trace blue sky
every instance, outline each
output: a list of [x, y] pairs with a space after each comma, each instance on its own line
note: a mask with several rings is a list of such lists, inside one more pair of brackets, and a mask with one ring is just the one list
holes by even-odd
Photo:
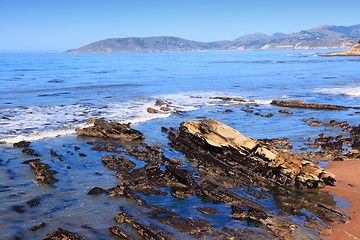
[[77, 48], [92, 42], [108, 38], [135, 36], [175, 36], [193, 40], [204, 41], [231, 40], [246, 34], [258, 32], [269, 34], [276, 32], [291, 33], [319, 26], [325, 24], [350, 26], [351, 25], [360, 24], [360, 0], [227, 0], [71, 0], [0, 0], [0, 52], [61, 52], [73, 48]]

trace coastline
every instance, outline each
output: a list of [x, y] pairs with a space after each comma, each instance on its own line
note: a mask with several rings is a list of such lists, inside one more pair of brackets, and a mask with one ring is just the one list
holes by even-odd
[[349, 220], [345, 223], [341, 223], [337, 222], [332, 224], [333, 232], [330, 236], [324, 236], [323, 239], [326, 240], [348, 240], [356, 240], [360, 239], [360, 196], [358, 192], [360, 185], [360, 161], [356, 160], [350, 160], [346, 161], [335, 161], [329, 163], [325, 168], [326, 170], [335, 174], [337, 179], [335, 187], [330, 186], [326, 186], [323, 190], [331, 193], [340, 198], [344, 198], [350, 203], [350, 207], [347, 211], [349, 215]]

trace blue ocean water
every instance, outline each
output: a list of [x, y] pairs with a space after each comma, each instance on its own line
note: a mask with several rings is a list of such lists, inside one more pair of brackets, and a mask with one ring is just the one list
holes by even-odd
[[163, 115], [155, 116], [147, 113], [145, 109], [157, 99], [169, 100], [183, 110], [199, 109], [212, 104], [221, 105], [220, 101], [215, 101], [210, 97], [219, 96], [240, 97], [266, 106], [273, 99], [298, 99], [308, 102], [334, 104], [357, 107], [360, 94], [359, 58], [330, 58], [318, 57], [314, 51], [246, 51], [239, 52], [154, 53], [78, 55], [54, 54], [0, 54], [0, 126], [0, 139], [5, 141], [9, 138], [39, 134], [45, 131], [68, 130], [92, 116], [101, 117], [116, 121], [131, 122], [143, 122]]
[[[29, 158], [12, 147], [12, 143], [22, 140], [30, 140], [33, 147], [43, 156], [42, 160], [56, 168], [57, 164], [48, 155], [50, 148], [60, 152], [72, 152], [75, 145], [86, 146], [86, 140], [77, 139], [73, 129], [83, 126], [86, 120], [91, 117], [127, 123], [144, 133], [146, 142], [167, 145], [167, 140], [160, 130], [161, 126], [177, 128], [182, 121], [197, 119], [201, 117], [214, 118], [237, 129], [245, 135], [257, 138], [289, 138], [296, 151], [304, 147], [304, 140], [324, 132], [328, 135], [338, 135], [342, 130], [325, 126], [311, 127], [303, 120], [312, 118], [323, 123], [333, 119], [359, 125], [360, 89], [360, 59], [355, 57], [320, 57], [316, 54], [323, 51], [282, 51], [155, 53], [78, 55], [56, 54], [0, 54], [0, 177], [0, 229], [3, 239], [11, 239], [20, 232], [27, 239], [42, 237], [52, 229], [65, 225], [80, 229], [79, 222], [87, 224], [113, 217], [118, 208], [119, 201], [100, 196], [95, 199], [83, 199], [84, 194], [96, 184], [105, 188], [113, 187], [116, 183], [115, 173], [103, 167], [99, 160], [103, 154], [82, 148], [85, 153], [93, 159], [83, 163], [76, 155], [66, 160], [73, 170], [69, 173], [58, 169], [60, 178], [65, 180], [59, 182], [56, 189], [37, 183], [32, 173], [21, 162]], [[269, 104], [274, 99], [290, 100], [296, 99], [309, 103], [320, 103], [350, 106], [348, 111], [326, 111], [291, 109], [293, 115], [287, 115], [277, 112], [282, 108]], [[195, 197], [182, 201], [170, 198], [149, 200], [165, 206], [192, 212], [185, 206], [205, 204]], [[21, 204], [38, 195], [42, 195], [45, 203], [40, 209], [28, 211], [21, 215], [10, 210], [12, 205]], [[208, 217], [216, 226], [225, 221], [234, 226], [239, 223], [231, 222], [230, 208], [208, 203], [204, 205], [221, 209], [228, 214], [217, 217]], [[157, 99], [171, 102], [171, 112], [147, 113], [148, 106], [156, 108], [155, 103]], [[106, 229], [110, 221], [99, 221], [99, 232], [92, 237], [107, 239]], [[51, 226], [34, 234], [26, 231], [32, 226], [42, 222], [46, 222]], [[224, 101], [213, 97], [241, 97], [246, 102]], [[276, 214], [276, 207], [272, 200], [268, 199], [266, 206]], [[178, 153], [165, 152], [173, 157]], [[93, 172], [102, 173], [101, 178]], [[80, 233], [89, 234], [83, 229]], [[270, 112], [273, 117], [266, 117]]]

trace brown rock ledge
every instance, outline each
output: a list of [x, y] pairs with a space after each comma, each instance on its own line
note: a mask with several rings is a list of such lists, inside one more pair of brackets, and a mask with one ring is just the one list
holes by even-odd
[[141, 140], [145, 138], [142, 133], [134, 129], [130, 128], [129, 124], [122, 124], [115, 122], [110, 122], [100, 119], [90, 118], [85, 124], [91, 126], [84, 128], [79, 128], [75, 129], [76, 133], [80, 136], [96, 137], [103, 138], [109, 138], [122, 141], [128, 141]]
[[281, 101], [283, 100], [273, 100], [270, 105], [283, 106], [281, 107], [300, 108], [316, 109], [321, 110], [348, 110], [348, 107], [335, 105], [324, 104], [320, 104], [310, 103], [308, 104], [303, 102], [299, 100]]
[[217, 166], [219, 170], [223, 169], [224, 172], [207, 173], [215, 176], [221, 179], [223, 174], [227, 175], [231, 174], [234, 181], [241, 179], [246, 184], [251, 184], [255, 181], [260, 182], [275, 183], [281, 185], [295, 186], [299, 188], [321, 188], [327, 185], [334, 185], [335, 180], [335, 176], [314, 164], [301, 158], [294, 153], [286, 151], [282, 151], [261, 145], [258, 141], [250, 137], [246, 137], [236, 130], [215, 120], [204, 120], [200, 122], [190, 121], [182, 123], [178, 134], [169, 134], [173, 146], [183, 152], [187, 157], [198, 161], [199, 170], [206, 172], [210, 166]]

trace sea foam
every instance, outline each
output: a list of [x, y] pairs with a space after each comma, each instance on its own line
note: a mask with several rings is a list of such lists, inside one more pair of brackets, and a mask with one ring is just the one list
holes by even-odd
[[354, 97], [360, 97], [360, 87], [347, 87], [345, 88], [327, 88], [315, 89], [314, 93], [315, 92], [326, 94], [340, 95], [344, 95]]

